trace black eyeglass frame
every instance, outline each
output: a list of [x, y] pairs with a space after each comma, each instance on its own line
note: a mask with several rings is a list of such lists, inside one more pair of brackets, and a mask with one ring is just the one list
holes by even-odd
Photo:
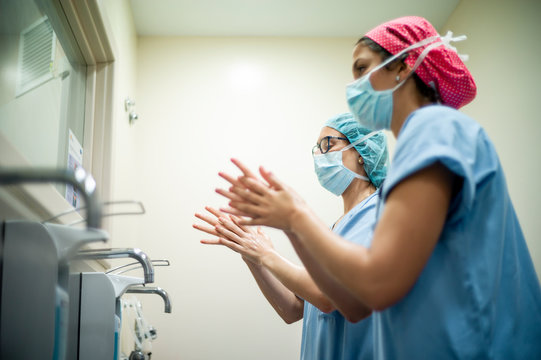
[[[349, 142], [349, 139], [345, 138], [346, 137], [328, 136], [324, 136], [312, 149], [313, 156], [318, 148], [321, 154], [326, 154], [330, 149], [330, 141], [331, 139], [344, 140]], [[326, 149], [328, 149], [324, 152], [321, 147], [321, 143], [325, 140], [327, 140], [327, 145]]]

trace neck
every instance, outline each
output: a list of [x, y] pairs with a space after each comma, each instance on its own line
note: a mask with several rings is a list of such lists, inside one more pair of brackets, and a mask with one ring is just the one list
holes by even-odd
[[349, 211], [376, 191], [376, 189], [374, 185], [366, 181], [356, 178], [344, 192], [342, 196], [344, 208], [344, 214], [348, 213]]
[[414, 111], [426, 105], [430, 104], [430, 102], [419, 94], [416, 88], [413, 78], [409, 78], [406, 83], [395, 92], [396, 96], [393, 97], [393, 112], [391, 126], [391, 130], [396, 139], [407, 117]]

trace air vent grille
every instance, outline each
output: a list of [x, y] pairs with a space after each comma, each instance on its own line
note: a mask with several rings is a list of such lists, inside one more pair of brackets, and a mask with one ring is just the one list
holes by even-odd
[[52, 78], [53, 74], [52, 70], [53, 66], [55, 42], [55, 35], [51, 25], [48, 19], [44, 17], [21, 33], [19, 57], [19, 74], [17, 88], [17, 96], [21, 95], [26, 92], [38, 86]]

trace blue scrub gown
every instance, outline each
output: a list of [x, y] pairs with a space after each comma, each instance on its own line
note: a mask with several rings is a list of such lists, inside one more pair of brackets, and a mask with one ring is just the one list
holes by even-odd
[[442, 234], [424, 269], [409, 293], [394, 306], [373, 314], [376, 359], [541, 359], [541, 291], [529, 252], [508, 192], [503, 170], [493, 145], [478, 123], [454, 109], [439, 105], [422, 107], [408, 117], [398, 137], [394, 159], [382, 189], [382, 194], [378, 210], [378, 218], [382, 212], [386, 198], [394, 187], [407, 177], [437, 162], [441, 163], [462, 181], [460, 188], [452, 200]]
[[[327, 314], [321, 311], [305, 300], [301, 349], [301, 359], [306, 360], [328, 359], [333, 360], [344, 360], [373, 359], [372, 322], [371, 316], [356, 323], [349, 322], [337, 311]], [[369, 247], [371, 243], [376, 216], [376, 210], [379, 194], [379, 190], [363, 201], [346, 214], [333, 230], [337, 234], [350, 241]]]

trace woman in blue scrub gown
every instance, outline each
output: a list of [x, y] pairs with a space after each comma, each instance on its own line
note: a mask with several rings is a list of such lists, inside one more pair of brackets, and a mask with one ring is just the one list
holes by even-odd
[[355, 46], [353, 54], [353, 75], [356, 80], [346, 88], [349, 106], [359, 122], [370, 129], [390, 129], [397, 139], [395, 154], [382, 190], [378, 211], [378, 220], [370, 248], [334, 238], [293, 191], [265, 169], [259, 170], [269, 187], [248, 178], [239, 180], [242, 185], [231, 191], [241, 198], [230, 202], [234, 214], [250, 217], [241, 224], [272, 226], [294, 234], [299, 243], [320, 265], [323, 270], [373, 311], [375, 359], [541, 359], [541, 290], [519, 222], [511, 201], [502, 167], [492, 142], [479, 124], [457, 110], [475, 97], [476, 89], [473, 79], [450, 42], [463, 39], [438, 35], [428, 21], [417, 16], [394, 19], [371, 30]]
[[[282, 318], [288, 323], [303, 319], [301, 359], [321, 359], [352, 360], [373, 358], [372, 321], [369, 311], [350, 294], [327, 277], [317, 285], [312, 279], [306, 269], [318, 269], [317, 265], [301, 248], [298, 254], [307, 268], [292, 264], [276, 252], [267, 236], [259, 229], [239, 226], [235, 217], [230, 217], [213, 208], [207, 208], [213, 216], [199, 214], [195, 215], [212, 226], [193, 225], [198, 229], [217, 236], [218, 239], [201, 241], [205, 243], [224, 245], [241, 254], [264, 295]], [[331, 118], [325, 123], [313, 152], [316, 172], [322, 186], [344, 200], [344, 215], [332, 226], [333, 233], [365, 247], [369, 247], [376, 218], [376, 206], [379, 196], [379, 188], [386, 173], [387, 151], [385, 134], [373, 133], [361, 127], [350, 113]], [[327, 297], [319, 287], [334, 295]], [[234, 179], [227, 178], [234, 184]], [[242, 171], [243, 166], [237, 163]]]

